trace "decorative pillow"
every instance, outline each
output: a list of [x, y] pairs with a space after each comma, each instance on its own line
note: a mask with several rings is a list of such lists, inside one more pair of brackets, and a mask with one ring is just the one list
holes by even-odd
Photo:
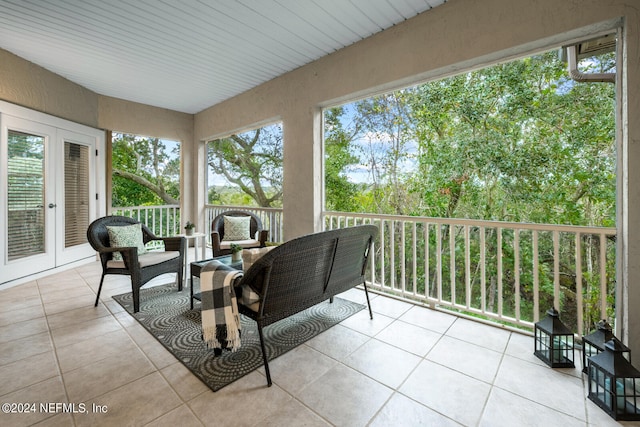
[[269, 247], [247, 249], [243, 249], [242, 251], [243, 271], [247, 271], [258, 259], [268, 252], [277, 246], [267, 246]]
[[250, 234], [250, 223], [251, 217], [247, 216], [223, 216], [224, 226], [224, 232], [223, 241], [230, 241], [247, 240], [251, 239]]
[[[141, 224], [133, 224], [126, 226], [106, 226], [108, 233], [111, 247], [138, 247], [138, 255], [145, 254], [147, 250], [144, 245]], [[113, 252], [113, 260], [117, 261], [122, 260], [121, 252]]]

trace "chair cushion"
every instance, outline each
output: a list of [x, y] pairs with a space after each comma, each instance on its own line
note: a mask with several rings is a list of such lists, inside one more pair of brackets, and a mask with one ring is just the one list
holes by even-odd
[[[252, 311], [257, 312], [259, 308], [260, 295], [253, 290], [248, 284], [243, 284], [241, 287], [241, 293], [239, 301], [241, 304], [251, 309]], [[261, 257], [268, 252], [277, 246], [271, 246], [262, 248], [246, 249], [242, 250], [243, 265], [243, 269], [245, 272]]]
[[254, 312], [258, 313], [260, 305], [260, 301], [257, 301], [253, 303], [249, 304], [245, 303], [244, 296], [245, 292], [245, 288], [249, 288], [249, 286], [245, 284], [246, 285], [242, 285], [242, 296], [240, 301], [239, 302], [243, 305], [247, 307]]
[[224, 224], [224, 232], [223, 241], [239, 241], [251, 239], [250, 232], [250, 223], [251, 217], [247, 216], [223, 216]]
[[277, 246], [269, 246], [269, 247], [246, 249], [242, 250], [243, 269], [245, 272], [261, 257], [268, 252]]
[[252, 248], [259, 247], [261, 243], [257, 240], [240, 240], [238, 241], [232, 241], [234, 242], [226, 241], [222, 241], [220, 244], [220, 248], [223, 249], [230, 249], [231, 242], [232, 243], [236, 244], [244, 248]]
[[[125, 226], [106, 226], [109, 237], [110, 245], [112, 247], [137, 247], [139, 255], [145, 254], [147, 251], [144, 244], [141, 226], [139, 223]], [[113, 260], [117, 261], [122, 260], [122, 256], [120, 252], [113, 252]]]
[[[141, 268], [157, 264], [176, 258], [180, 256], [180, 251], [151, 251], [139, 256], [139, 260]], [[112, 260], [107, 262], [107, 268], [126, 268], [123, 260], [117, 261]]]

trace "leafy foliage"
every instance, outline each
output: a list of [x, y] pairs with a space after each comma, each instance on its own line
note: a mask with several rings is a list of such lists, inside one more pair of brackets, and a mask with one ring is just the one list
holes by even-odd
[[[367, 213], [589, 226], [615, 226], [615, 191], [615, 86], [605, 83], [578, 83], [569, 79], [565, 67], [554, 51], [347, 104], [325, 112], [325, 190], [328, 209]], [[585, 330], [600, 316], [599, 307], [603, 298], [613, 307], [616, 268], [613, 264], [600, 268], [600, 250], [610, 252], [606, 259], [615, 261], [615, 243], [587, 234], [581, 236], [581, 283], [576, 275], [575, 235], [536, 233], [537, 254], [532, 249], [534, 233], [485, 228], [416, 223], [412, 232], [403, 221], [380, 222], [388, 241], [384, 242], [385, 265], [415, 265], [410, 272], [399, 268], [375, 271], [388, 284], [414, 283], [412, 292], [433, 297], [440, 291], [443, 299], [464, 306], [468, 282], [474, 307], [486, 306], [492, 312], [500, 299], [502, 315], [516, 316], [516, 298], [520, 315], [533, 320], [534, 273], [537, 278], [541, 311], [554, 305], [555, 277], [559, 277], [561, 306], [575, 311], [577, 290], [582, 287]], [[613, 53], [589, 59], [598, 72], [609, 72], [616, 66]], [[486, 297], [480, 294], [480, 269], [485, 268]], [[600, 295], [602, 280], [606, 283], [607, 295]], [[554, 253], [554, 238], [559, 240], [559, 254]], [[480, 250], [487, 256], [481, 267]], [[473, 237], [467, 241], [462, 234], [466, 232]], [[478, 244], [483, 233], [484, 248]], [[465, 270], [464, 259], [472, 263]], [[395, 240], [391, 236], [405, 236]]]
[[180, 154], [178, 144], [172, 150], [167, 146], [166, 142], [157, 138], [150, 138], [127, 134], [114, 133], [112, 140], [113, 189], [112, 206], [133, 206], [171, 204], [179, 204], [180, 186]]
[[[584, 225], [613, 225], [615, 203], [614, 86], [601, 83], [578, 83], [568, 80], [564, 64], [558, 60], [554, 51], [549, 53], [491, 67], [364, 100], [325, 112], [326, 187], [327, 205], [338, 210], [345, 204], [362, 212], [512, 221]], [[369, 172], [358, 193], [347, 172], [356, 166]], [[614, 57], [598, 58], [603, 69], [614, 67]]]
[[[251, 199], [239, 204], [252, 204], [251, 201], [261, 207], [267, 207], [282, 206], [282, 163], [283, 153], [281, 124], [274, 124], [243, 133], [215, 140], [208, 143], [208, 165], [213, 173], [223, 177], [227, 182], [238, 188]], [[211, 204], [215, 199], [222, 201], [221, 193], [210, 191], [209, 200]]]

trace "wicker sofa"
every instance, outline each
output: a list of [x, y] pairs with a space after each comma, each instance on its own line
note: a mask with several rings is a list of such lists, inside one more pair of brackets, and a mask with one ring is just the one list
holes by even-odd
[[315, 305], [360, 284], [364, 285], [370, 317], [372, 314], [364, 276], [372, 243], [378, 234], [377, 226], [363, 225], [311, 234], [291, 240], [266, 253], [249, 268], [236, 286], [237, 292], [247, 286], [261, 297], [258, 302], [248, 305], [242, 304], [242, 298], [238, 298], [238, 308], [240, 312], [257, 322], [268, 386], [272, 385], [262, 328]]

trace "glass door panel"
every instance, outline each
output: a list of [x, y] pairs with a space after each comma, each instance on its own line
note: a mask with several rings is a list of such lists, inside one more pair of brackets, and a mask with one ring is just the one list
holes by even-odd
[[45, 137], [9, 130], [8, 135], [8, 157], [7, 161], [8, 199], [7, 235], [8, 243], [7, 249], [9, 261], [44, 253], [45, 249], [45, 149]]
[[58, 151], [56, 164], [63, 165], [57, 170], [56, 179], [59, 189], [57, 193], [56, 228], [56, 265], [63, 265], [96, 254], [87, 241], [86, 234], [89, 224], [96, 216], [96, 211], [95, 154], [97, 147], [96, 136], [58, 128], [57, 135], [57, 143]]
[[2, 200], [2, 213], [0, 217], [0, 229], [6, 238], [0, 240], [0, 280], [4, 281], [26, 276], [31, 270], [46, 270], [55, 266], [55, 182], [53, 174], [52, 144], [55, 140], [56, 128], [16, 117], [2, 115], [1, 120], [0, 147], [0, 200]]
[[65, 141], [64, 146], [64, 186], [65, 202], [64, 206], [65, 212], [64, 220], [65, 224], [64, 229], [65, 249], [76, 245], [87, 243], [86, 233], [90, 220], [90, 214], [89, 207], [90, 203], [89, 188], [89, 150], [87, 146]]

